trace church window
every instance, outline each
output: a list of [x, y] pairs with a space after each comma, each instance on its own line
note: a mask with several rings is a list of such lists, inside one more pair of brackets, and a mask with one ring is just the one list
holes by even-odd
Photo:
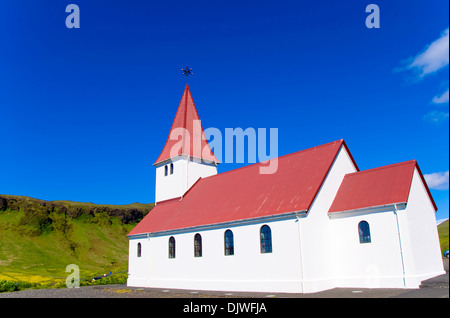
[[174, 166], [172, 162], [170, 165], [170, 174], [173, 174], [174, 170]]
[[167, 176], [168, 174], [168, 165], [165, 165], [164, 170], [164, 176]]
[[172, 235], [169, 239], [169, 258], [173, 259], [174, 257], [175, 259], [175, 239]]
[[142, 246], [141, 248], [141, 243], [138, 243], [137, 246], [137, 257], [140, 258], [141, 256]]
[[263, 225], [260, 230], [260, 239], [261, 249], [261, 253], [272, 253], [272, 243], [271, 230], [269, 226], [267, 225]]
[[234, 241], [233, 232], [229, 229], [225, 231], [224, 237], [224, 241], [225, 255], [234, 255]]
[[194, 256], [197, 257], [202, 257], [202, 238], [200, 234], [198, 232], [194, 237]]
[[362, 243], [371, 243], [371, 239], [370, 230], [368, 222], [364, 221], [361, 221], [358, 225], [359, 239], [361, 244]]

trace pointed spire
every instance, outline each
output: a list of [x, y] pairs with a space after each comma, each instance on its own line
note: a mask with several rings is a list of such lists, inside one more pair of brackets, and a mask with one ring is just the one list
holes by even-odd
[[168, 160], [180, 155], [187, 155], [191, 157], [202, 159], [209, 162], [220, 163], [214, 155], [206, 139], [204, 131], [188, 85], [187, 83], [179, 105], [168, 137], [165, 145], [160, 155], [154, 164], [157, 165], [163, 161]]

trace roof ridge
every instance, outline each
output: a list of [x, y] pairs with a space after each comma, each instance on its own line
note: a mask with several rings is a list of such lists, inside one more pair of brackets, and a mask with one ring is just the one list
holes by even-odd
[[415, 163], [413, 164], [417, 165], [417, 160], [413, 159], [411, 160], [405, 161], [397, 163], [386, 165], [382, 166], [354, 172], [346, 174], [346, 175], [351, 176], [351, 175], [367, 173], [385, 169], [403, 165]]
[[[230, 173], [236, 172], [236, 171], [255, 166], [256, 165], [260, 165], [264, 163], [265, 162], [258, 162], [260, 163], [256, 163], [245, 166], [230, 170], [220, 173], [217, 174], [204, 177], [200, 177], [181, 197], [181, 201], [187, 196], [196, 185], [202, 181], [210, 179]], [[340, 140], [333, 141], [328, 143], [309, 148], [305, 149], [292, 153], [281, 156], [276, 158], [285, 158], [290, 156], [293, 155], [313, 150], [327, 146], [329, 146], [333, 145], [337, 143], [341, 143], [339, 149], [345, 143], [344, 139], [340, 139]], [[268, 159], [270, 160], [275, 159], [275, 158], [271, 158], [273, 159]], [[338, 153], [333, 157], [335, 158], [337, 154]], [[334, 158], [332, 162], [331, 165], [334, 161]], [[327, 171], [328, 171], [330, 167], [329, 167]]]
[[341, 147], [344, 142], [344, 139], [334, 141], [324, 144], [305, 149], [292, 153], [273, 158], [263, 161], [255, 163], [250, 164], [245, 166], [230, 170], [206, 177], [201, 178], [206, 179], [211, 178], [225, 174], [248, 168], [259, 165], [262, 165], [269, 161], [277, 158], [279, 159], [284, 158], [304, 152], [310, 151], [326, 146], [331, 146], [332, 144], [341, 143]]

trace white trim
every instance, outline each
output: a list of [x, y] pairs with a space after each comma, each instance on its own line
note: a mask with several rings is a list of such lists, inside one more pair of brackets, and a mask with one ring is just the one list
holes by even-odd
[[396, 208], [398, 209], [396, 210], [402, 210], [406, 209], [407, 202], [400, 202], [396, 203], [382, 205], [362, 208], [342, 211], [330, 212], [327, 213], [329, 217], [335, 216], [339, 216], [343, 214], [347, 214], [351, 215], [358, 214], [370, 213], [383, 212], [391, 211]]
[[221, 162], [217, 162], [189, 155], [183, 154], [170, 158], [166, 159], [165, 159], [159, 162], [153, 164], [153, 166], [158, 167], [159, 167], [175, 160], [179, 159], [179, 158], [188, 160], [193, 159], [199, 160], [200, 162], [205, 164], [217, 166]]

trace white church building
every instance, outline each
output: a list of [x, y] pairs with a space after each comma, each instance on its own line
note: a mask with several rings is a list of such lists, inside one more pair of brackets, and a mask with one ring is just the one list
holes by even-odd
[[[156, 205], [129, 234], [129, 271], [128, 286], [207, 290], [310, 293], [338, 287], [383, 288], [418, 288], [422, 281], [444, 273], [435, 218], [437, 208], [417, 163], [413, 160], [360, 171], [343, 139], [278, 157], [278, 170], [272, 174], [260, 174], [260, 163], [217, 174], [218, 161], [209, 147], [202, 128], [198, 137], [193, 122], [200, 119], [187, 84], [170, 131], [181, 128], [194, 138], [187, 138], [188, 147], [176, 147], [179, 140], [169, 137], [161, 154], [154, 164], [156, 168]], [[193, 153], [195, 136], [201, 140], [201, 159]]]

